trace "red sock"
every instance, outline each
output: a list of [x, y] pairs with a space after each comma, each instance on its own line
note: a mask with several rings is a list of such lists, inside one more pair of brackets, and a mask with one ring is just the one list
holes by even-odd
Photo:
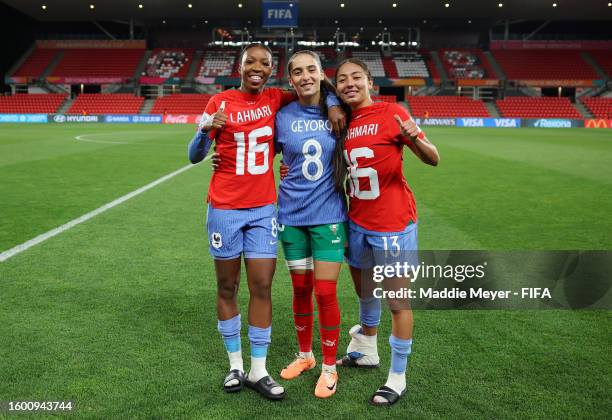
[[336, 292], [336, 281], [322, 280], [315, 279], [315, 294], [318, 307], [323, 363], [327, 365], [335, 365], [340, 327], [340, 314]]
[[312, 341], [313, 315], [314, 309], [312, 295], [314, 284], [314, 275], [312, 270], [307, 270], [305, 274], [290, 273], [292, 279], [293, 289], [293, 307], [295, 328], [297, 332], [299, 348], [299, 352], [308, 352], [312, 351]]

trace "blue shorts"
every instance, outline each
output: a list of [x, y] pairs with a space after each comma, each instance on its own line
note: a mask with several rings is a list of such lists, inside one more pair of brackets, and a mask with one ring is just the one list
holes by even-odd
[[385, 232], [369, 231], [349, 220], [349, 235], [348, 264], [353, 267], [361, 269], [371, 268], [375, 265], [384, 265], [393, 264], [397, 262], [405, 262], [414, 266], [418, 265], [417, 223], [410, 223], [403, 232]]
[[272, 204], [255, 208], [239, 209], [216, 209], [209, 203], [208, 208], [206, 224], [208, 235], [210, 254], [216, 259], [231, 259], [239, 257], [243, 253], [245, 258], [277, 258], [277, 241], [278, 227], [276, 217], [276, 207]]

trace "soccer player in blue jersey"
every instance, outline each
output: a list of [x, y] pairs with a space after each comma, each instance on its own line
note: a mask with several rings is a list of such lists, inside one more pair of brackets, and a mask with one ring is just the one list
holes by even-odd
[[298, 101], [290, 103], [278, 112], [276, 118], [276, 152], [282, 152], [284, 164], [290, 169], [280, 184], [278, 202], [279, 236], [293, 283], [293, 302], [294, 320], [299, 346], [298, 357], [280, 372], [283, 379], [294, 379], [304, 371], [314, 368], [316, 364], [312, 349], [313, 309], [312, 290], [317, 300], [322, 352], [322, 372], [315, 389], [315, 395], [320, 398], [331, 397], [336, 391], [338, 376], [336, 370], [336, 359], [340, 322], [340, 315], [336, 293], [336, 284], [347, 244], [347, 208], [344, 192], [334, 187], [333, 160], [336, 138], [326, 117], [327, 111], [325, 102], [329, 92], [335, 92], [334, 87], [325, 78], [318, 55], [311, 51], [298, 51], [288, 61], [289, 82], [298, 95]]

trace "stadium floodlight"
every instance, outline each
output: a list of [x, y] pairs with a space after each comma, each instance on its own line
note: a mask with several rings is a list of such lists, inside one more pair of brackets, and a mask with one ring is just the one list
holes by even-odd
[[95, 7], [95, 5], [94, 4], [90, 4], [89, 7], [90, 9], [94, 9]]
[[190, 2], [187, 6], [188, 8], [192, 8], [193, 6]]
[[46, 10], [47, 6], [43, 4], [42, 7], [41, 5], [42, 10]]
[[445, 3], [444, 7], [445, 6], [447, 8], [451, 7], [450, 6], [450, 3]]
[[342, 8], [346, 7], [345, 6], [345, 3], [341, 3], [340, 6]]
[[397, 3], [393, 3], [392, 6], [394, 8], [398, 7], [397, 6]]
[[238, 3], [238, 8], [242, 8], [243, 6], [243, 4], [242, 3]]
[[138, 7], [138, 8], [142, 9], [143, 8], [143, 4], [139, 4]]
[[503, 7], [503, 3], [498, 3], [498, 7], [501, 8]]

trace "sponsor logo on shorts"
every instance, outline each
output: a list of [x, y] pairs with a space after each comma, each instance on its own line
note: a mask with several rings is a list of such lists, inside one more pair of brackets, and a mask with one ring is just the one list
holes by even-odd
[[303, 332], [301, 331], [306, 331], [307, 327], [308, 326], [305, 326], [295, 325], [295, 329], [298, 331]]
[[221, 234], [217, 232], [213, 232], [211, 236], [211, 246], [212, 244], [213, 248], [218, 249], [222, 247], [222, 238]]

